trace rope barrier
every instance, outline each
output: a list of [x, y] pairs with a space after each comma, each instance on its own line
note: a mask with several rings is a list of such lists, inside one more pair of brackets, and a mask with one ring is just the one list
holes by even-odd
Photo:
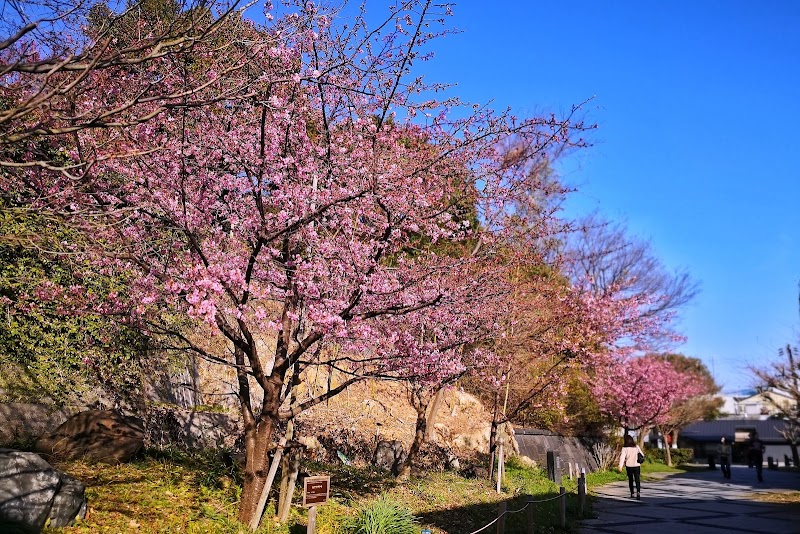
[[471, 533], [469, 534], [477, 534], [482, 531], [493, 525], [503, 517], [503, 515], [500, 515], [492, 521], [486, 525]]
[[477, 534], [498, 522], [499, 520], [507, 515], [519, 513], [523, 512], [532, 504], [548, 502], [564, 497], [565, 499], [568, 494], [576, 495], [576, 493], [570, 492], [569, 493], [559, 494], [551, 498], [538, 500], [528, 500], [524, 506], [520, 509], [511, 511], [507, 510], [505, 511], [489, 523], [478, 529], [468, 534]]
[[[537, 503], [548, 502], [562, 497], [561, 496], [560, 494], [554, 497], [546, 499], [538, 500], [532, 500], [528, 501], [528, 504]], [[569, 494], [575, 494], [577, 493], [570, 492], [568, 493], [564, 493], [564, 497], [565, 496]], [[524, 510], [527, 506], [527, 503], [526, 506], [519, 510], [520, 511]]]

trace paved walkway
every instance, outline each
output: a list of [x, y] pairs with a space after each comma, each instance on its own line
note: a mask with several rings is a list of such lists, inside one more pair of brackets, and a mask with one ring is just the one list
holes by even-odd
[[757, 483], [755, 470], [742, 466], [732, 466], [732, 480], [725, 481], [718, 469], [669, 476], [657, 481], [642, 481], [641, 501], [631, 500], [627, 482], [617, 482], [594, 489], [597, 498], [593, 507], [597, 518], [584, 521], [580, 533], [585, 534], [611, 534], [634, 533], [661, 534], [720, 534], [727, 533], [800, 534], [800, 505], [756, 502], [753, 494], [791, 490], [800, 491], [800, 473], [764, 470], [764, 483]]

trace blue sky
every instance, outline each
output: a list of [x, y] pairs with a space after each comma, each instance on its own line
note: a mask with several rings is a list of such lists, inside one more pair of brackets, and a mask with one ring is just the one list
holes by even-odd
[[[511, 108], [520, 116], [552, 111], [559, 115], [585, 100], [586, 120], [600, 126], [591, 136], [592, 147], [573, 154], [559, 164], [563, 179], [577, 190], [568, 201], [567, 213], [574, 216], [597, 210], [608, 219], [625, 221], [632, 235], [649, 241], [668, 269], [685, 268], [701, 285], [701, 293], [682, 311], [678, 329], [689, 339], [675, 350], [703, 360], [726, 392], [754, 386], [746, 367], [775, 361], [779, 347], [800, 342], [798, 287], [800, 280], [800, 153], [795, 131], [800, 125], [800, 1], [792, 0], [629, 0], [493, 1], [456, 1], [448, 24], [463, 32], [434, 41], [429, 48], [437, 55], [432, 61], [414, 65], [413, 76], [424, 75], [428, 81], [455, 83], [452, 93], [471, 103], [490, 103], [497, 109]], [[370, 18], [385, 15], [388, 2], [370, 0], [366, 6]]]
[[680, 328], [689, 340], [677, 350], [704, 360], [726, 391], [753, 385], [745, 367], [763, 364], [775, 358], [779, 347], [799, 340], [798, 287], [800, 280], [800, 167], [795, 130], [800, 124], [800, 1], [731, 1], [609, 2], [564, 0], [560, 2], [461, 2], [455, 5], [452, 25], [465, 31], [432, 44], [437, 57], [423, 68], [427, 79], [457, 83], [454, 93], [471, 102], [492, 102], [497, 109], [510, 106], [520, 114], [564, 110], [591, 97], [586, 117], [600, 126], [591, 138], [595, 146], [572, 155], [560, 165], [566, 181], [579, 189], [567, 203], [570, 213], [584, 213], [596, 209], [609, 218], [626, 221], [631, 233], [650, 241], [667, 268], [685, 267], [701, 284], [701, 293], [682, 313]]

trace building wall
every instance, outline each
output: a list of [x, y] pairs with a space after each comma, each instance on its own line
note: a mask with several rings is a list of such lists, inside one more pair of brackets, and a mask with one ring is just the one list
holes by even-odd
[[[680, 440], [680, 446], [684, 448], [690, 448], [694, 450], [694, 461], [698, 463], [706, 463], [711, 455], [718, 463], [717, 452], [718, 442], [696, 442], [689, 440]], [[782, 444], [766, 443], [763, 458], [763, 464], [766, 468], [768, 464], [768, 458], [772, 457], [776, 463], [781, 466], [785, 466], [785, 457], [788, 456], [790, 460], [792, 456], [790, 445]], [[732, 444], [733, 452], [732, 464], [744, 465], [748, 463], [748, 455], [749, 446], [747, 443], [737, 442]]]

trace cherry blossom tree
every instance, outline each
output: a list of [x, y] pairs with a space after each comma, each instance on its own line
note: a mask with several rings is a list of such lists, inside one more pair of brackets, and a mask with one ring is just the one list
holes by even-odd
[[592, 372], [597, 368], [604, 369], [611, 353], [627, 354], [644, 346], [644, 341], [663, 327], [659, 318], [643, 318], [638, 315], [640, 301], [638, 296], [620, 295], [613, 291], [597, 294], [589, 286], [571, 283], [556, 270], [537, 261], [511, 271], [513, 289], [506, 302], [502, 334], [493, 341], [492, 348], [503, 363], [495, 371], [494, 382], [472, 381], [473, 386], [494, 409], [490, 443], [492, 450], [499, 425], [512, 421], [519, 424], [534, 414], [560, 414], [563, 420], [571, 381], [576, 375]]
[[656, 324], [660, 324], [660, 328], [649, 328], [646, 351], [653, 351], [680, 339], [669, 325], [678, 312], [698, 293], [698, 285], [684, 269], [669, 272], [654, 252], [650, 243], [631, 236], [624, 224], [603, 220], [597, 213], [576, 221], [574, 230], [569, 236], [566, 254], [569, 259], [569, 271], [573, 279], [578, 281], [595, 294], [614, 294], [631, 302], [636, 299], [637, 312], [628, 314], [627, 321]]
[[[78, 178], [94, 161], [124, 156], [126, 147], [111, 142], [127, 129], [158, 117], [164, 112], [187, 106], [194, 107], [225, 98], [236, 99], [246, 95], [246, 77], [237, 76], [251, 61], [250, 47], [258, 35], [242, 18], [236, 1], [229, 3], [212, 0], [134, 0], [115, 12], [112, 4], [94, 0], [22, 0], [4, 4], [0, 38], [0, 75], [3, 79], [0, 115], [0, 168], [7, 172], [35, 167], [56, 170]], [[104, 144], [76, 144], [76, 135], [84, 130], [109, 130]], [[186, 71], [201, 58], [205, 76], [188, 76]], [[61, 151], [66, 147], [79, 151], [79, 157], [67, 156]], [[96, 89], [105, 88], [101, 96]]]
[[[414, 63], [427, 59], [426, 47], [449, 8], [426, 1], [409, 0], [392, 5], [389, 17], [373, 30], [362, 15], [349, 25], [334, 26], [332, 16], [305, 2], [261, 28], [245, 25], [255, 38], [247, 49], [247, 69], [211, 48], [195, 49], [188, 65], [164, 56], [150, 66], [178, 105], [140, 99], [116, 128], [78, 128], [59, 154], [65, 164], [55, 167], [26, 151], [16, 172], [3, 175], [0, 189], [31, 208], [56, 214], [81, 233], [82, 240], [63, 244], [64, 249], [91, 262], [92, 268], [127, 282], [103, 301], [84, 299], [85, 306], [123, 319], [151, 335], [171, 338], [171, 346], [234, 369], [246, 451], [245, 481], [239, 516], [245, 522], [253, 521], [266, 480], [268, 456], [278, 424], [344, 390], [350, 384], [369, 376], [443, 377], [464, 367], [462, 347], [473, 339], [461, 322], [487, 319], [480, 313], [464, 315], [506, 291], [498, 280], [481, 276], [479, 267], [496, 255], [510, 224], [513, 205], [523, 206], [547, 191], [527, 173], [532, 163], [584, 142], [572, 137], [585, 127], [571, 118], [539, 117], [524, 120], [478, 107], [450, 116], [459, 101], [429, 99], [440, 87], [409, 76]], [[91, 84], [70, 99], [79, 118], [89, 110], [112, 110], [143, 73], [126, 75], [127, 65], [92, 72]], [[349, 376], [343, 383], [313, 398], [289, 399], [290, 385], [320, 364]], [[224, 349], [212, 350], [164, 318], [179, 316], [191, 321], [198, 332], [226, 339]], [[449, 255], [436, 247], [441, 242], [467, 240], [475, 245], [469, 255]], [[524, 157], [505, 159], [497, 147], [511, 135], [524, 150]], [[208, 78], [220, 82], [212, 98], [195, 98]], [[63, 290], [42, 286], [39, 296], [64, 299]], [[31, 99], [37, 88], [14, 86], [21, 100]], [[474, 206], [476, 221], [465, 218], [463, 206]], [[78, 289], [68, 294], [77, 308], [83, 295]], [[178, 93], [189, 82], [191, 94]], [[63, 172], [79, 165], [80, 173]], [[29, 79], [20, 70], [19, 83]], [[454, 288], [453, 274], [462, 276]]]
[[678, 371], [671, 363], [657, 356], [649, 355], [617, 360], [613, 359], [595, 372], [592, 389], [602, 412], [612, 418], [623, 427], [625, 431], [645, 428], [663, 423], [668, 420], [670, 410], [680, 403], [694, 396], [703, 394], [705, 390], [703, 384], [699, 383], [694, 375]]
[[[689, 380], [675, 369], [656, 362], [653, 356], [636, 356], [650, 353], [682, 339], [672, 325], [677, 312], [697, 293], [697, 286], [685, 271], [668, 272], [654, 254], [649, 244], [629, 237], [624, 226], [603, 221], [594, 215], [576, 223], [576, 231], [570, 235], [566, 251], [568, 272], [575, 283], [599, 302], [606, 302], [612, 314], [605, 316], [609, 335], [605, 339], [605, 359], [598, 358], [596, 367], [587, 370], [593, 381], [593, 391], [602, 412], [611, 416], [627, 428], [640, 428], [664, 422], [670, 407], [681, 400], [700, 393], [682, 386]], [[655, 379], [648, 376], [650, 371], [674, 378], [674, 383], [641, 390]], [[655, 391], [661, 402], [637, 401], [639, 397], [650, 399]]]
[[665, 458], [667, 465], [672, 465], [669, 443], [677, 444], [678, 434], [683, 427], [698, 420], [709, 420], [717, 417], [724, 400], [716, 395], [720, 390], [711, 373], [701, 360], [695, 358], [673, 353], [657, 355], [671, 364], [678, 371], [691, 376], [693, 381], [698, 385], [699, 393], [675, 404], [670, 410], [664, 422], [656, 427], [660, 434], [664, 436], [669, 442], [665, 448]]

